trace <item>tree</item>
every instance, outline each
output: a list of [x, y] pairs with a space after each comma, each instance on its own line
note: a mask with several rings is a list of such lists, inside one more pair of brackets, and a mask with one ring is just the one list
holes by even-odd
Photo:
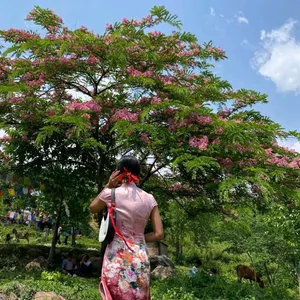
[[[62, 19], [49, 10], [36, 6], [27, 17], [42, 28], [40, 32], [12, 29], [0, 31], [1, 38], [10, 45], [3, 51], [0, 61], [0, 91], [2, 98], [0, 105], [0, 127], [9, 134], [1, 139], [3, 147], [12, 168], [23, 174], [38, 174], [43, 180], [47, 178], [54, 193], [59, 194], [71, 182], [76, 190], [76, 178], [83, 178], [89, 186], [97, 185], [98, 191], [102, 189], [108, 173], [115, 168], [116, 161], [119, 156], [131, 152], [138, 156], [142, 165], [141, 186], [150, 191], [166, 194], [187, 211], [191, 212], [223, 210], [224, 204], [244, 203], [251, 200], [261, 206], [277, 199], [299, 198], [299, 155], [281, 147], [276, 143], [277, 139], [292, 136], [298, 137], [298, 132], [283, 132], [280, 126], [251, 108], [256, 103], [267, 103], [266, 95], [247, 89], [233, 90], [229, 83], [212, 73], [212, 61], [218, 61], [226, 58], [224, 50], [213, 46], [211, 42], [199, 45], [194, 34], [181, 31], [181, 22], [163, 7], [154, 7], [149, 15], [141, 20], [123, 20], [112, 25], [108, 24], [103, 34], [96, 34], [83, 27], [72, 31], [64, 25]], [[160, 23], [168, 23], [178, 30], [168, 35], [154, 29]], [[166, 175], [166, 169], [170, 170], [172, 174]]]

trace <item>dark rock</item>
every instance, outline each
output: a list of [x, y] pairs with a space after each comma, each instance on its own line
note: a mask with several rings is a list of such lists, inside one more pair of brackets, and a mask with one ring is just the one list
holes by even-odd
[[48, 266], [48, 261], [43, 257], [41, 256], [37, 258], [32, 261], [33, 262], [28, 263], [25, 267], [26, 270], [29, 271], [33, 269], [46, 269]]
[[176, 275], [176, 272], [172, 267], [158, 266], [151, 272], [151, 277], [155, 279], [158, 279], [163, 280], [171, 277]]
[[150, 263], [151, 269], [152, 270], [153, 270], [159, 266], [168, 267], [175, 269], [175, 266], [169, 258], [165, 255], [156, 255], [152, 256], [149, 256]]

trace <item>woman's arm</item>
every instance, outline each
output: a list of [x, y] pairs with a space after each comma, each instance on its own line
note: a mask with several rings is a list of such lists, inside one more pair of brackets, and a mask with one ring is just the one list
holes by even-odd
[[155, 206], [152, 211], [150, 217], [153, 229], [153, 232], [146, 234], [145, 235], [145, 240], [147, 243], [150, 242], [158, 241], [163, 239], [163, 227], [161, 217], [157, 206]]
[[92, 201], [92, 203], [90, 205], [89, 209], [91, 213], [98, 213], [104, 209], [106, 205], [106, 204], [102, 199], [101, 201], [100, 195], [102, 192]]

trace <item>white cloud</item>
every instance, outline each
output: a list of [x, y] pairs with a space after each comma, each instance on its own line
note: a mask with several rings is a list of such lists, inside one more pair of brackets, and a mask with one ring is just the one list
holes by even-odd
[[295, 39], [292, 33], [292, 31], [297, 22], [291, 19], [282, 26], [269, 32], [262, 30], [260, 38], [262, 42], [261, 49], [255, 53], [252, 63], [253, 68], [258, 70], [261, 75], [271, 80], [276, 84], [278, 91], [283, 92], [291, 91], [296, 93], [300, 93], [300, 42]]
[[246, 39], [245, 39], [241, 42], [241, 46], [245, 48], [247, 48], [249, 45], [249, 41]]
[[293, 139], [289, 139], [291, 140], [280, 140], [279, 139], [278, 144], [283, 147], [287, 147], [291, 149], [294, 149], [295, 151], [300, 153], [300, 142]]
[[243, 12], [241, 11], [239, 11], [235, 16], [235, 18], [239, 21], [237, 22], [242, 23], [249, 24], [249, 20], [245, 17]]
[[252, 50], [253, 50], [253, 51], [257, 48], [252, 44], [246, 39], [245, 39], [240, 43], [242, 44], [240, 44], [242, 48], [250, 50]]
[[249, 22], [247, 18], [243, 17], [238, 17], [238, 22], [240, 23], [244, 23], [248, 24]]
[[222, 18], [224, 18], [224, 15], [222, 14], [218, 15]]
[[211, 16], [215, 16], [215, 12], [213, 7], [210, 7], [210, 14]]

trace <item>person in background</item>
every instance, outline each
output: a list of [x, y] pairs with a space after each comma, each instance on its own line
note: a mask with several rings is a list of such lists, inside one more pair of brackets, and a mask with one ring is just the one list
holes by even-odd
[[218, 274], [218, 270], [214, 267], [210, 269], [208, 273], [208, 275], [213, 276], [213, 275], [217, 275]]
[[190, 270], [189, 272], [191, 276], [194, 276], [198, 273], [199, 269], [199, 268], [202, 264], [201, 260], [199, 258], [197, 261], [196, 259], [194, 266]]
[[82, 258], [81, 262], [80, 263], [79, 272], [79, 276], [88, 277], [92, 275], [93, 270], [93, 266], [89, 257], [86, 253]]
[[67, 258], [63, 260], [62, 265], [62, 273], [66, 275], [76, 277], [77, 269], [76, 265], [73, 261], [73, 257], [72, 253], [69, 253], [67, 256]]
[[63, 236], [65, 237], [64, 242], [65, 245], [68, 245], [69, 232], [66, 230], [63, 231]]
[[60, 235], [61, 237], [62, 227], [61, 225], [58, 229], [57, 234], [57, 239], [56, 243], [60, 245], [61, 244]]

